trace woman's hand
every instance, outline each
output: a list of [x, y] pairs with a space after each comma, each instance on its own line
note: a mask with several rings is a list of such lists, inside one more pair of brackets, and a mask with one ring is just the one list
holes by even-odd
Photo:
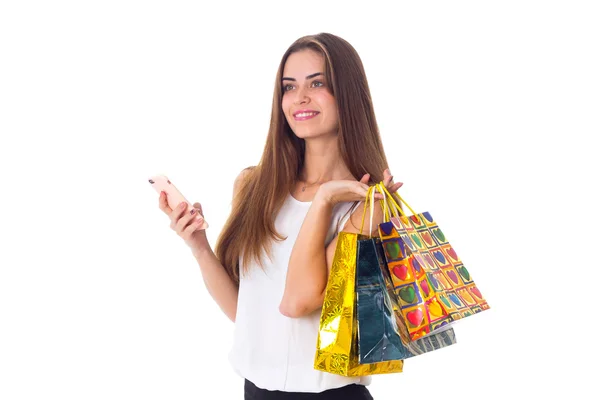
[[383, 181], [384, 185], [390, 194], [394, 194], [402, 185], [403, 187], [403, 182], [394, 183], [393, 178], [388, 168], [384, 172], [384, 179]]
[[[345, 180], [332, 180], [321, 185], [315, 197], [316, 200], [323, 201], [332, 206], [338, 203], [342, 202], [365, 201], [369, 187], [368, 182], [371, 175], [365, 174], [359, 181]], [[384, 172], [384, 178], [383, 183], [391, 194], [395, 193], [403, 184], [402, 182], [396, 183], [393, 182], [393, 177], [387, 168]], [[383, 195], [376, 191], [375, 196], [375, 200], [379, 200], [383, 199]]]
[[[181, 203], [174, 209], [170, 208], [167, 201], [167, 195], [162, 191], [159, 197], [159, 208], [168, 216], [171, 221], [170, 227], [177, 233], [192, 250], [194, 254], [210, 248], [206, 235], [205, 230], [201, 228], [204, 222], [204, 218], [201, 205], [198, 203], [194, 203], [192, 210], [188, 210], [187, 203]], [[196, 219], [196, 214], [201, 217]]]

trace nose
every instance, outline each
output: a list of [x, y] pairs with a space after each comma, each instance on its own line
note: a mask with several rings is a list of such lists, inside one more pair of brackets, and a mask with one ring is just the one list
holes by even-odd
[[299, 88], [296, 93], [296, 98], [295, 96], [294, 103], [295, 105], [304, 104], [310, 102], [310, 100], [307, 96], [305, 92], [304, 88]]

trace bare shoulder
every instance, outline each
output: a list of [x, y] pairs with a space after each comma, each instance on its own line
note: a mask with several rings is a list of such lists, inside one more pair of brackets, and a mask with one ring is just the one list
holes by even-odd
[[244, 169], [239, 173], [234, 182], [234, 196], [238, 193], [241, 188], [243, 183], [245, 183], [248, 179], [251, 173], [254, 170], [255, 166], [251, 166]]

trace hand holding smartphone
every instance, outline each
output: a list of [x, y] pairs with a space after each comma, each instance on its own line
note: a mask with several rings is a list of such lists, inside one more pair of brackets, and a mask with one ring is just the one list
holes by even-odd
[[[171, 182], [166, 176], [162, 175], [155, 175], [150, 178], [149, 182], [160, 196], [161, 191], [165, 192], [167, 196], [167, 202], [170, 208], [173, 209], [177, 208], [178, 205], [183, 202], [187, 203], [189, 208], [193, 208], [193, 206]], [[205, 220], [200, 228], [201, 229], [208, 229], [208, 224]], [[194, 220], [200, 219], [200, 216], [196, 213]]]

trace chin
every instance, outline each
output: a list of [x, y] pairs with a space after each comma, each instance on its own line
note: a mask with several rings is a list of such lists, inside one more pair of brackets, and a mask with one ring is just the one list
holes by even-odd
[[326, 137], [337, 136], [337, 130], [333, 133], [331, 133], [320, 131], [307, 130], [301, 129], [302, 130], [296, 131], [292, 130], [297, 137], [301, 139], [305, 139], [321, 138]]
[[323, 135], [313, 132], [294, 132], [294, 133], [298, 138], [303, 139], [308, 139], [315, 138]]

